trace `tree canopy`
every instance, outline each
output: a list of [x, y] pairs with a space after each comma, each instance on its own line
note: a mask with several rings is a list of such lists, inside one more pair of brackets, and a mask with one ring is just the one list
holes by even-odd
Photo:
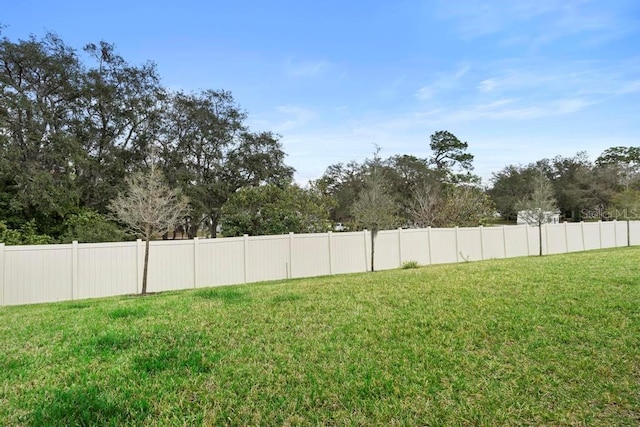
[[[50, 236], [54, 240], [66, 241], [79, 231], [79, 222], [94, 221], [103, 231], [99, 235], [83, 232], [84, 237], [107, 240], [110, 228], [100, 215], [108, 214], [108, 205], [127, 187], [126, 178], [150, 166], [151, 152], [159, 153], [158, 166], [165, 174], [171, 187], [179, 189], [189, 197], [192, 219], [191, 238], [204, 223], [215, 231], [222, 207], [230, 196], [239, 188], [270, 183], [284, 184], [291, 180], [294, 170], [285, 164], [285, 155], [278, 136], [269, 131], [254, 132], [246, 125], [247, 115], [235, 102], [229, 91], [208, 89], [197, 93], [173, 92], [164, 87], [153, 63], [131, 64], [118, 54], [114, 46], [108, 42], [88, 43], [80, 53], [51, 32], [43, 37], [12, 41], [5, 37], [0, 40], [0, 217], [8, 229], [19, 230], [30, 223], [37, 233]], [[121, 239], [122, 233], [113, 233], [112, 239]]]

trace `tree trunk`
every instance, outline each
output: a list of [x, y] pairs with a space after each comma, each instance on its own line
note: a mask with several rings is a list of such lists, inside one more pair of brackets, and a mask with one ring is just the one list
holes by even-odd
[[145, 241], [145, 248], [144, 265], [143, 274], [142, 289], [141, 294], [144, 295], [147, 293], [147, 286], [148, 264], [149, 256], [150, 238], [150, 234], [152, 233], [148, 232]]
[[542, 242], [542, 224], [540, 224], [538, 225], [539, 231], [539, 256], [541, 256], [543, 255]]
[[218, 218], [212, 216], [210, 219], [210, 234], [211, 238], [216, 238], [217, 236], [217, 230], [218, 222]]
[[628, 216], [626, 221], [627, 223], [627, 246], [631, 246], [630, 241], [630, 220]]
[[375, 241], [377, 233], [377, 230], [371, 230], [371, 272], [375, 271], [374, 267], [375, 249]]
[[199, 228], [199, 224], [193, 222], [189, 225], [187, 233], [189, 239], [193, 239], [197, 236]]

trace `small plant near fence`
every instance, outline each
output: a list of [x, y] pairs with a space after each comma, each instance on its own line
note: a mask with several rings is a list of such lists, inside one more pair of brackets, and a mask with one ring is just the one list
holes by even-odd
[[402, 269], [411, 269], [420, 267], [420, 265], [417, 261], [413, 260], [409, 260], [411, 261], [406, 261], [402, 263]]

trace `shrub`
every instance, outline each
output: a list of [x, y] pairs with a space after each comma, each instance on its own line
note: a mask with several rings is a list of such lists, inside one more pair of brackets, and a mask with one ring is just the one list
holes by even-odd
[[420, 267], [420, 266], [418, 262], [414, 260], [409, 260], [411, 261], [406, 261], [402, 264], [402, 268], [405, 269], [409, 269], [416, 268]]

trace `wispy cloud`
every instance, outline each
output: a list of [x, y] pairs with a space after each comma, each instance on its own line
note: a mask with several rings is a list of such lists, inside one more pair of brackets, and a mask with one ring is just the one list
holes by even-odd
[[282, 132], [289, 131], [301, 128], [307, 125], [316, 117], [316, 113], [312, 110], [295, 105], [284, 105], [276, 107], [278, 121], [272, 123], [271, 128], [277, 132]]
[[300, 62], [292, 60], [288, 60], [285, 64], [285, 70], [288, 75], [295, 77], [314, 77], [322, 75], [330, 71], [334, 66], [331, 62], [326, 60], [308, 61], [304, 61]]
[[518, 100], [502, 100], [487, 104], [481, 104], [466, 108], [451, 111], [441, 118], [442, 121], [446, 120], [454, 123], [462, 121], [495, 120], [526, 120], [546, 117], [563, 115], [577, 112], [596, 103], [585, 99], [576, 98], [574, 99], [559, 99], [538, 103], [532, 103], [522, 102]]
[[466, 65], [458, 68], [455, 72], [447, 74], [439, 73], [432, 82], [419, 88], [415, 93], [415, 97], [420, 100], [427, 100], [442, 92], [451, 90], [459, 86], [459, 82], [464, 75], [470, 70], [470, 66]]
[[[620, 36], [637, 29], [637, 22], [631, 17], [623, 21], [603, 2], [594, 2], [582, 0], [496, 0], [489, 2], [479, 2], [475, 0], [459, 0], [453, 1], [443, 0], [438, 3], [438, 15], [441, 19], [451, 21], [462, 39], [471, 39], [492, 34], [499, 34], [505, 44], [525, 44], [531, 47], [537, 47], [561, 38], [578, 34], [588, 35], [580, 41], [585, 43], [601, 40], [605, 34], [608, 41], [616, 34]], [[632, 9], [634, 2], [628, 2]]]

